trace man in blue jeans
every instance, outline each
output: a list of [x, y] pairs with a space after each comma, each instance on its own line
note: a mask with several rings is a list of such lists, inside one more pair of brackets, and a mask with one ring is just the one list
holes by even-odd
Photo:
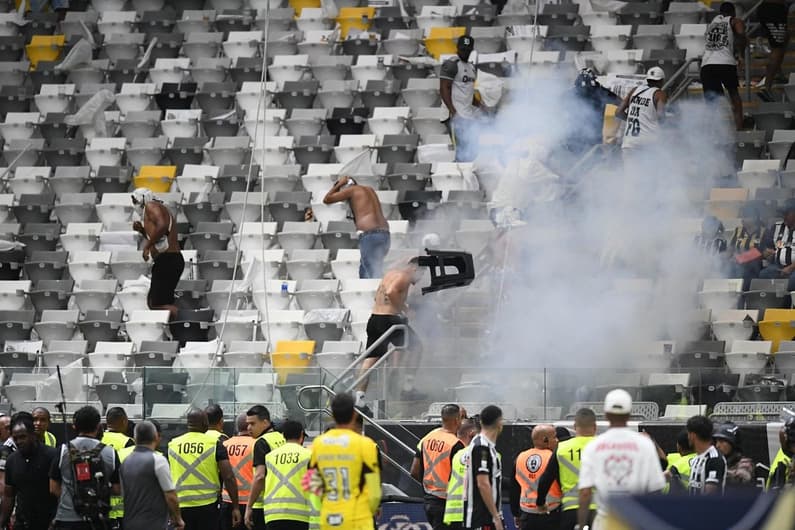
[[359, 275], [361, 279], [374, 278], [381, 278], [383, 274], [383, 262], [390, 248], [390, 241], [389, 225], [383, 214], [379, 198], [374, 189], [370, 187], [357, 184], [354, 179], [344, 175], [334, 185], [323, 199], [324, 204], [331, 204], [345, 201], [349, 203], [356, 227], [359, 232], [360, 266]]
[[795, 199], [786, 199], [783, 209], [783, 219], [775, 223], [766, 234], [762, 245], [763, 249], [763, 255], [768, 264], [761, 272], [759, 276], [764, 279], [774, 279], [789, 278], [788, 291], [795, 291], [795, 242]]

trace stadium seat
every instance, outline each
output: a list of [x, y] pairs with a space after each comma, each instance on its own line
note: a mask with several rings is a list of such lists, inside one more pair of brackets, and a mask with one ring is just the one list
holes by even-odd
[[[232, 341], [229, 347], [228, 351], [224, 352], [223, 356], [225, 367], [237, 369], [262, 369], [265, 356], [268, 352], [269, 346], [267, 341]], [[238, 374], [238, 385], [236, 385], [236, 396], [239, 401], [242, 397], [237, 393], [241, 378], [245, 375], [250, 375], [252, 380], [250, 384], [256, 384], [255, 379], [262, 379], [261, 374], [247, 374], [243, 372]], [[263, 399], [262, 394], [256, 399]], [[267, 400], [271, 400], [269, 396]]]
[[598, 25], [591, 28], [590, 39], [593, 49], [600, 52], [605, 53], [615, 50], [625, 50], [628, 46], [632, 30], [632, 26], [626, 25]]
[[116, 104], [123, 114], [126, 115], [132, 112], [145, 111], [149, 109], [153, 101], [153, 97], [158, 93], [157, 88], [155, 83], [123, 83], [116, 97]]
[[350, 68], [353, 63], [353, 56], [319, 55], [321, 56], [310, 56], [309, 63], [313, 77], [322, 84], [327, 81], [342, 81], [350, 78]]
[[142, 341], [160, 341], [164, 338], [167, 325], [169, 321], [169, 312], [165, 310], [149, 310], [145, 311], [134, 311], [129, 315], [129, 319], [126, 323], [125, 328], [127, 335], [136, 346], [140, 345]]
[[637, 73], [643, 59], [643, 50], [637, 49], [624, 49], [622, 50], [608, 50], [605, 54], [607, 61], [607, 70], [618, 75], [631, 75]]
[[774, 365], [777, 371], [784, 374], [790, 374], [795, 373], [795, 342], [791, 341], [782, 341], [779, 345], [779, 349], [773, 357]]
[[726, 355], [726, 363], [731, 373], [761, 373], [767, 364], [770, 357], [772, 343], [768, 341], [735, 340], [731, 345], [731, 349]]
[[173, 340], [182, 345], [188, 342], [199, 341], [208, 341], [210, 329], [213, 327], [213, 321], [214, 311], [211, 309], [180, 309], [175, 317], [172, 321], [168, 322], [168, 326]]
[[323, 343], [320, 353], [315, 354], [315, 360], [320, 368], [332, 376], [336, 378], [360, 355], [362, 344], [358, 341], [334, 341], [328, 340]]
[[151, 367], [170, 367], [178, 352], [179, 344], [175, 341], [163, 341], [157, 342], [147, 341], [143, 341], [139, 346], [138, 350], [133, 355], [134, 364], [136, 368]]
[[87, 145], [85, 153], [86, 159], [92, 170], [96, 173], [101, 166], [120, 166], [125, 148], [125, 138], [101, 138], [97, 137], [91, 139]]
[[246, 111], [245, 120], [245, 126], [248, 136], [253, 139], [256, 138], [258, 142], [263, 142], [262, 137], [274, 137], [280, 135], [287, 111], [284, 109], [273, 109], [260, 107], [257, 115], [257, 110], [251, 111]]
[[[772, 138], [768, 143], [768, 149], [771, 158], [778, 161], [786, 158], [795, 140], [795, 131], [789, 130], [774, 130], [773, 133]], [[774, 169], [778, 170], [778, 166]]]
[[346, 280], [359, 279], [360, 252], [358, 248], [342, 249], [337, 250], [336, 257], [331, 263], [331, 268], [335, 278], [339, 280], [343, 280], [343, 285]]
[[212, 250], [226, 250], [229, 243], [232, 237], [233, 225], [231, 222], [199, 222], [196, 227], [195, 231], [189, 234], [189, 238], [195, 249], [201, 252]]
[[102, 223], [72, 223], [67, 225], [65, 233], [61, 235], [60, 240], [63, 249], [73, 254], [85, 251], [92, 251], [96, 249], [98, 244], [99, 236], [103, 229]]
[[735, 341], [745, 341], [750, 339], [754, 332], [759, 313], [758, 310], [731, 310], [723, 310], [713, 314], [714, 320], [712, 324], [712, 329], [716, 339], [728, 343]]
[[300, 282], [307, 280], [317, 280], [322, 278], [322, 275], [327, 271], [330, 255], [330, 251], [326, 249], [313, 249], [309, 248], [300, 248], [287, 249], [289, 256], [285, 263], [287, 272], [290, 279]]
[[314, 222], [284, 222], [281, 231], [276, 235], [280, 246], [288, 252], [305, 249], [311, 249], [314, 247], [320, 232], [320, 223]]
[[122, 324], [123, 312], [120, 310], [113, 309], [109, 310], [90, 310], [85, 312], [84, 319], [77, 324], [84, 337], [89, 343], [89, 348], [93, 348], [94, 344], [99, 341], [121, 341], [120, 332]]
[[311, 194], [304, 192], [296, 192], [276, 191], [272, 196], [271, 201], [268, 205], [269, 212], [274, 221], [278, 223], [291, 222], [304, 222], [304, 213], [311, 203]]
[[23, 224], [34, 223], [47, 223], [54, 206], [55, 196], [50, 194], [21, 194], [12, 208], [14, 215], [18, 222]]
[[225, 311], [219, 314], [218, 319], [214, 324], [216, 333], [220, 340], [226, 345], [227, 349], [231, 345], [232, 341], [256, 340], [260, 320], [258, 310], [253, 309], [251, 310], [231, 310]]
[[[34, 279], [34, 284], [29, 293], [29, 297], [32, 304], [36, 311], [41, 312], [48, 309], [57, 310], [66, 310], [74, 284], [73, 280], [47, 279], [42, 275], [42, 279]], [[34, 254], [34, 259], [42, 259], [34, 264], [29, 263], [25, 265], [27, 270], [28, 265], [45, 265], [58, 268], [50, 269], [58, 272], [57, 276], [60, 278], [66, 265], [66, 253], [59, 252], [54, 254], [61, 254], [64, 256], [56, 259], [41, 257], [36, 258]], [[51, 259], [54, 261], [42, 261], [47, 259]]]
[[238, 280], [234, 282], [231, 280], [212, 280], [211, 287], [206, 294], [206, 299], [210, 308], [212, 308], [215, 314], [219, 314], [227, 309], [227, 302], [229, 302], [229, 308], [245, 307], [248, 302], [248, 291], [242, 287], [242, 282]]
[[232, 191], [229, 200], [224, 203], [224, 209], [237, 230], [239, 231], [241, 225], [248, 222], [258, 222], [261, 218], [263, 211], [263, 205], [267, 204], [267, 193], [256, 192], [246, 195], [245, 191]]
[[299, 307], [305, 311], [310, 311], [316, 309], [335, 308], [339, 306], [337, 298], [340, 282], [337, 280], [323, 280], [314, 279], [298, 281], [295, 294], [295, 299]]
[[149, 282], [142, 282], [135, 278], [124, 281], [122, 288], [116, 295], [119, 303], [125, 314], [129, 315], [134, 311], [141, 311], [149, 309], [148, 302]]
[[[177, 139], [185, 139], [196, 138], [199, 131], [199, 124], [202, 117], [202, 113], [201, 109], [168, 109], [165, 113], [165, 118], [161, 122], [161, 127], [163, 134], [173, 142]], [[201, 145], [207, 142], [203, 141]]]
[[310, 62], [315, 59], [322, 57], [328, 57], [332, 52], [336, 43], [336, 35], [335, 30], [327, 29], [307, 29], [303, 31], [303, 39], [297, 43], [297, 47], [299, 54], [308, 56]]
[[764, 315], [758, 324], [760, 336], [765, 340], [772, 342], [772, 352], [778, 351], [779, 343], [783, 341], [792, 341], [795, 337], [795, 310], [789, 309], [776, 309], [770, 308], [765, 310]]
[[264, 315], [260, 325], [262, 335], [268, 339], [272, 345], [281, 341], [293, 341], [297, 339], [303, 327], [304, 310], [287, 310], [277, 311], [270, 311], [266, 318]]
[[266, 282], [267, 289], [258, 289], [252, 290], [252, 300], [255, 307], [259, 310], [262, 315], [266, 315], [273, 310], [279, 311], [288, 310], [296, 288], [296, 281], [290, 281], [277, 279], [273, 279]]
[[[203, 222], [213, 223], [218, 222], [223, 209], [225, 194], [216, 192], [208, 192], [212, 187], [212, 180], [207, 180], [201, 177], [195, 178], [188, 176], [183, 182], [186, 188], [193, 191], [188, 191], [182, 190], [186, 199], [182, 209], [190, 225], [194, 227]], [[194, 191], [204, 185], [205, 191]]]
[[291, 111], [290, 117], [283, 122], [289, 134], [295, 137], [320, 135], [326, 120], [328, 113], [325, 109], [302, 109], [296, 108]]
[[666, 405], [664, 414], [660, 418], [660, 420], [679, 420], [677, 421], [685, 420], [693, 416], [700, 415], [704, 415], [706, 412], [706, 405], [675, 405], [669, 404]]
[[737, 307], [742, 295], [742, 279], [706, 279], [703, 283], [702, 289], [699, 293], [700, 302], [702, 307], [709, 309], [714, 313], [724, 310], [733, 309]]
[[787, 279], [772, 280], [764, 279], [752, 279], [750, 284], [749, 291], [744, 294], [746, 308], [759, 310], [760, 312], [770, 308], [775, 309], [787, 309], [791, 307], [790, 294], [787, 289]]
[[110, 280], [81, 280], [76, 282], [73, 293], [73, 298], [75, 303], [82, 313], [86, 313], [91, 310], [98, 311], [102, 311], [110, 308], [112, 302], [116, 294], [117, 282], [114, 278]]
[[235, 236], [234, 240], [239, 249], [245, 251], [255, 251], [269, 248], [276, 237], [277, 223], [273, 222], [244, 222]]
[[549, 25], [545, 39], [545, 48], [551, 50], [561, 50], [578, 52], [584, 49], [589, 39], [590, 33], [590, 26], [580, 26], [562, 25], [556, 24], [554, 25]]
[[737, 131], [735, 138], [735, 152], [738, 165], [742, 166], [743, 161], [749, 159], [761, 159], [762, 150], [765, 146], [765, 135], [764, 131]]
[[133, 166], [138, 167], [145, 165], [158, 165], [163, 156], [163, 152], [167, 148], [168, 138], [162, 135], [158, 136], [160, 125], [161, 112], [157, 110], [146, 110], [142, 111], [131, 111], [126, 114], [120, 124], [122, 134], [128, 141], [129, 145], [127, 150], [128, 160]]
[[754, 109], [750, 113], [754, 120], [755, 125], [757, 130], [764, 130], [768, 141], [772, 140], [773, 132], [777, 129], [791, 129], [793, 126], [793, 120], [795, 117], [795, 103], [786, 102], [784, 103], [761, 103]]
[[309, 311], [304, 314], [304, 330], [306, 335], [310, 340], [315, 341], [317, 348], [322, 348], [326, 340], [339, 341], [342, 337], [350, 318], [350, 313], [348, 309], [343, 308], [339, 309], [324, 309]]
[[742, 170], [737, 172], [737, 179], [742, 187], [748, 189], [752, 196], [758, 188], [769, 188], [775, 186], [778, 182], [779, 160], [745, 160], [742, 166]]
[[[274, 382], [266, 372], [266, 377], [261, 377], [264, 374], [240, 372], [238, 376], [237, 384], [235, 386], [235, 396], [238, 401], [244, 402], [252, 400], [255, 402], [269, 401], [273, 400]], [[257, 366], [240, 366], [240, 368], [261, 368], [263, 364], [263, 357], [255, 352], [242, 352], [233, 357], [252, 364], [258, 360]], [[226, 359], [228, 354], [223, 357]]]
[[[232, 280], [235, 268], [236, 254], [235, 250], [209, 250], [202, 250], [197, 263], [198, 275], [201, 279], [209, 282], [213, 282], [217, 280]], [[237, 279], [242, 278], [242, 270], [238, 265], [237, 274]]]
[[[335, 142], [335, 137], [330, 135], [314, 136], [302, 136], [297, 138], [296, 143], [293, 148], [293, 153], [296, 162], [305, 168], [311, 164], [327, 164], [331, 159]], [[308, 189], [307, 191], [313, 191]]]
[[328, 221], [325, 225], [325, 229], [320, 237], [324, 247], [338, 256], [340, 251], [347, 249], [358, 249], [358, 237], [355, 224], [349, 221]]
[[27, 58], [30, 62], [32, 69], [35, 69], [41, 61], [53, 62], [59, 59], [65, 43], [65, 35], [34, 35], [25, 47]]
[[303, 374], [312, 362], [315, 348], [315, 342], [310, 340], [302, 341], [293, 341], [279, 340], [274, 350], [271, 354], [271, 363], [275, 372], [278, 374], [279, 384], [285, 384], [289, 375], [296, 374]]
[[44, 366], [52, 370], [58, 366], [62, 367], [78, 361], [84, 361], [87, 359], [88, 343], [84, 340], [52, 340], [47, 346], [46, 351], [42, 352], [41, 356]]
[[8, 341], [26, 341], [30, 339], [35, 319], [35, 311], [23, 309], [10, 311], [6, 310], [0, 310], [0, 342], [4, 343]]
[[372, 307], [373, 301], [375, 298], [375, 294], [380, 284], [380, 279], [354, 279], [348, 278], [342, 280], [342, 286], [340, 292], [340, 297], [343, 306], [353, 311], [364, 311]]
[[688, 2], [678, 2], [674, 1], [669, 3], [668, 9], [664, 14], [664, 23], [672, 25], [695, 24], [699, 24], [705, 11], [702, 6], [696, 3]]
[[409, 79], [407, 85], [401, 92], [401, 94], [405, 102], [411, 109], [412, 113], [417, 112], [420, 108], [436, 107], [439, 103], [439, 84], [437, 80], [431, 79]]
[[686, 373], [682, 374], [672, 373], [651, 373], [648, 377], [647, 383], [640, 388], [639, 395], [641, 401], [648, 401], [655, 402], [662, 410], [669, 404], [679, 402], [686, 394], [690, 385], [690, 374]]
[[76, 332], [79, 313], [78, 309], [68, 310], [58, 310], [46, 309], [41, 312], [41, 318], [34, 324], [34, 328], [40, 340], [47, 344], [53, 341], [68, 341], [72, 339]]

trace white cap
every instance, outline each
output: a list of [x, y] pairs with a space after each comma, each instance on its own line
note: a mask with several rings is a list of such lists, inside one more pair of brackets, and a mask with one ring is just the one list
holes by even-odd
[[647, 80], [657, 81], [661, 81], [665, 79], [665, 74], [662, 68], [656, 66], [649, 69], [646, 75]]
[[632, 408], [632, 399], [629, 393], [622, 389], [616, 389], [611, 391], [606, 395], [604, 405], [604, 413], [607, 414], [630, 415]]

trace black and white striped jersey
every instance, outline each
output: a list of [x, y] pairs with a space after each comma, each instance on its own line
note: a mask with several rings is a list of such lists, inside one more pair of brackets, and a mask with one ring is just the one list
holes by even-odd
[[691, 462], [691, 469], [689, 483], [689, 493], [692, 495], [701, 495], [706, 494], [706, 485], [717, 485], [720, 493], [724, 492], [726, 477], [726, 462], [724, 457], [715, 446], [711, 446], [708, 450], [696, 456]]
[[482, 475], [488, 475], [493, 499], [497, 507], [497, 511], [501, 513], [501, 491], [502, 473], [501, 458], [494, 444], [482, 434], [478, 434], [472, 441], [468, 448], [467, 470], [464, 482], [465, 517], [464, 528], [478, 528], [493, 524], [493, 518], [490, 511], [484, 502], [477, 487], [477, 476]]

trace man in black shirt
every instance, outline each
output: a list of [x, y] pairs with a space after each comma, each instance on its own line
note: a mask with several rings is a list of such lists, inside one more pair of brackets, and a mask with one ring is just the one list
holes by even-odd
[[10, 455], [6, 461], [5, 484], [2, 504], [0, 506], [0, 528], [6, 528], [13, 509], [16, 505], [16, 519], [14, 527], [17, 530], [35, 530], [48, 528], [54, 517], [57, 506], [57, 499], [49, 493], [49, 470], [57, 455], [57, 450], [44, 445], [36, 434], [33, 422], [24, 417], [12, 425], [12, 435], [18, 450]]

